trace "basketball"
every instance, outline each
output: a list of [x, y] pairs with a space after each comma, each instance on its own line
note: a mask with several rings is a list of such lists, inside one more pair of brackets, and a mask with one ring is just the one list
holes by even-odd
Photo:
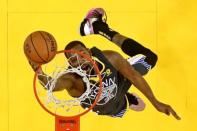
[[43, 31], [36, 31], [27, 36], [27, 37], [24, 43], [24, 52], [26, 56], [30, 61], [40, 64], [44, 64], [49, 62], [55, 57], [57, 50], [57, 44], [55, 39], [50, 33]]

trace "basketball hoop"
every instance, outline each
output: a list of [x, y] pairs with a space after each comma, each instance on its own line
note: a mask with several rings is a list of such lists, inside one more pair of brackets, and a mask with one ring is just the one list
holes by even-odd
[[[45, 84], [45, 88], [47, 88], [47, 90], [40, 86], [37, 81], [37, 77], [42, 74], [35, 73], [33, 82], [34, 92], [36, 98], [38, 102], [45, 111], [54, 116], [55, 116], [55, 131], [79, 131], [80, 129], [80, 118], [83, 114], [84, 115], [94, 108], [94, 107], [97, 103], [98, 102], [102, 92], [102, 80], [101, 75], [97, 66], [93, 60], [87, 55], [75, 50], [61, 50], [63, 51], [58, 51], [56, 56], [54, 59], [58, 56], [64, 55], [64, 53], [69, 53], [76, 54], [72, 57], [77, 57], [77, 61], [79, 55], [86, 61], [77, 67], [72, 67], [72, 64], [71, 66], [67, 60], [66, 62], [65, 56], [59, 57], [60, 59], [58, 59], [52, 64], [51, 65], [56, 67], [54, 68], [49, 68], [48, 70], [47, 66], [43, 65], [42, 64], [42, 69], [51, 75], [47, 82], [47, 84]], [[54, 94], [53, 90], [57, 81], [57, 79], [64, 75], [68, 73], [74, 73], [80, 76], [85, 84], [87, 89], [86, 90], [81, 96], [77, 98], [66, 99], [60, 99], [56, 96]], [[85, 62], [89, 62], [93, 65], [90, 70], [94, 70], [95, 74], [94, 75], [94, 79], [98, 82], [91, 83], [91, 79], [92, 75], [87, 73], [86, 71], [82, 69], [82, 67]], [[82, 109], [81, 104], [84, 100], [85, 99], [92, 99], [87, 103], [84, 104], [88, 105], [88, 109]], [[91, 91], [95, 85], [97, 90], [93, 97], [93, 94], [89, 95]], [[63, 65], [59, 66], [58, 62], [62, 63], [61, 59], [62, 61], [63, 60], [64, 61]], [[47, 64], [47, 65], [54, 61], [53, 59], [51, 62]], [[49, 78], [48, 74], [45, 78]], [[41, 68], [41, 65], [38, 67]], [[60, 95], [60, 96], [64, 96], [65, 95]], [[67, 59], [71, 59], [71, 57]], [[69, 96], [65, 96], [69, 98]]]

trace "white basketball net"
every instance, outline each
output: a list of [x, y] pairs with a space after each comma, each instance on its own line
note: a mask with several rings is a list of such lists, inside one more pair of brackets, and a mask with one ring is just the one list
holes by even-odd
[[[79, 59], [77, 54], [76, 54], [64, 61], [65, 62], [63, 66], [59, 66], [55, 65], [55, 71], [54, 69], [52, 73], [46, 75], [42, 74], [37, 74], [40, 75], [45, 76], [47, 79], [47, 84], [45, 84], [45, 87], [47, 90], [46, 102], [44, 103], [46, 106], [50, 104], [49, 103], [55, 107], [52, 108], [64, 108], [64, 111], [68, 112], [72, 111], [72, 108], [76, 106], [80, 106], [81, 104], [85, 104], [89, 106], [91, 106], [94, 102], [99, 90], [99, 83], [98, 74], [91, 75], [90, 73], [89, 74], [84, 70], [82, 68], [83, 64], [84, 64], [90, 61], [86, 60], [81, 64], [79, 63]], [[62, 76], [69, 73], [75, 73], [79, 75], [82, 79], [86, 86], [86, 90], [80, 97], [71, 99], [72, 100], [63, 100], [59, 99], [55, 96], [53, 91], [56, 85], [58, 79]], [[75, 57], [79, 65], [78, 67], [74, 67], [71, 65], [70, 65], [68, 61], [73, 58], [74, 57]], [[94, 71], [94, 67], [92, 66], [89, 72], [91, 72], [93, 69]], [[47, 67], [47, 66], [43, 69], [44, 73]], [[40, 81], [43, 86], [44, 84], [45, 83], [43, 83]], [[97, 79], [96, 81], [91, 78]]]

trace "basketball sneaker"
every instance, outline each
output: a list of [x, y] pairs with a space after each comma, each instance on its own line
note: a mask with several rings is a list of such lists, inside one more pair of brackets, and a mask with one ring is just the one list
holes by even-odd
[[118, 32], [115, 31], [110, 28], [109, 27], [107, 23], [106, 24], [107, 18], [107, 16], [104, 10], [105, 9], [99, 8], [94, 8], [90, 10], [87, 14], [80, 26], [80, 35], [83, 36], [94, 34], [99, 34], [103, 36], [109, 40], [112, 41], [112, 39]]
[[80, 35], [83, 36], [93, 34], [98, 34], [99, 32], [98, 33], [99, 29], [97, 28], [101, 28], [103, 27], [98, 27], [98, 25], [101, 26], [105, 26], [105, 28], [107, 27], [108, 29], [108, 25], [106, 23], [106, 14], [104, 10], [105, 9], [99, 8], [94, 8], [90, 10], [89, 10], [83, 21], [82, 23], [81, 21], [80, 30]]

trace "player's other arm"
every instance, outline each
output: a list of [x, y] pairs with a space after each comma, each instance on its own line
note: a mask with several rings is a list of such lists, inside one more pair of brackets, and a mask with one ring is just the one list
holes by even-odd
[[[38, 77], [39, 80], [41, 85], [46, 89], [49, 89], [50, 83], [52, 79], [52, 77], [44, 73], [40, 67], [39, 69], [39, 64], [35, 63], [31, 61], [29, 61], [29, 63], [34, 71], [38, 73], [39, 74]], [[73, 84], [72, 80], [65, 77], [63, 78], [58, 79], [55, 85], [55, 89], [54, 87], [53, 91], [60, 91], [65, 89], [69, 89], [72, 88]]]
[[163, 103], [157, 100], [153, 93], [153, 92], [150, 87], [146, 81], [124, 58], [119, 54], [115, 52], [113, 53], [112, 51], [111, 56], [111, 62], [118, 71], [126, 78], [130, 80], [136, 88], [142, 92], [148, 99], [157, 110], [164, 113], [168, 115], [172, 114], [176, 119], [180, 119], [180, 118], [176, 113], [171, 107], [172, 106]]

